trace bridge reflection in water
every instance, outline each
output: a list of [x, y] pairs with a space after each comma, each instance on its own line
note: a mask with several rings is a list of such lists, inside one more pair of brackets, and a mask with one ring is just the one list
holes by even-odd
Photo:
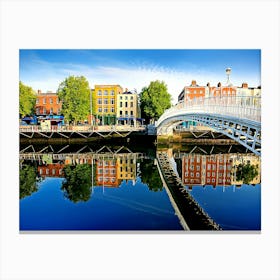
[[[215, 188], [221, 186], [223, 190], [227, 187], [234, 186], [240, 187], [244, 183], [252, 185], [259, 184], [261, 179], [260, 161], [260, 157], [253, 154], [231, 153], [219, 153], [215, 154], [215, 147], [212, 146], [209, 154], [203, 147], [190, 147], [188, 152], [177, 149], [166, 149], [158, 150], [154, 156], [148, 155], [144, 152], [135, 152], [124, 146], [115, 148], [105, 146], [94, 149], [90, 146], [77, 146], [75, 151], [70, 145], [55, 147], [50, 145], [43, 147], [38, 147], [31, 145], [21, 148], [20, 155], [20, 169], [29, 162], [36, 162], [38, 176], [42, 179], [49, 177], [65, 177], [64, 171], [66, 166], [71, 166], [87, 164], [91, 167], [91, 191], [94, 195], [94, 188], [100, 186], [104, 188], [118, 188], [123, 180], [132, 181], [133, 185], [141, 175], [141, 162], [145, 159], [153, 159], [158, 169], [162, 183], [184, 230], [222, 230], [223, 228], [219, 222], [215, 220], [193, 196], [191, 191], [194, 186], [200, 186], [211, 185]], [[240, 175], [240, 172], [245, 174], [246, 169], [240, 170], [247, 166], [253, 166], [255, 171], [254, 176], [245, 177]], [[141, 203], [137, 203], [137, 207], [140, 207]]]

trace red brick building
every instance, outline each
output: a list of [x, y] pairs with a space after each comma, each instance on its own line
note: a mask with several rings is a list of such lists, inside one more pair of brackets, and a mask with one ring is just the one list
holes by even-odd
[[54, 163], [55, 164], [50, 164], [39, 166], [38, 167], [38, 171], [41, 177], [63, 177], [64, 174], [63, 173], [64, 164]]
[[99, 159], [97, 161], [96, 176], [97, 186], [116, 187], [118, 187], [119, 184], [117, 174], [117, 163], [116, 159], [111, 158], [113, 159], [103, 159], [105, 160]]
[[229, 154], [213, 155], [206, 155], [193, 154], [182, 157], [182, 180], [183, 184], [192, 186], [195, 185], [203, 185], [222, 186], [231, 185], [231, 180], [232, 160]]
[[50, 92], [44, 93], [42, 93], [39, 89], [36, 98], [36, 102], [35, 109], [36, 115], [59, 115], [61, 114], [62, 102], [60, 101], [59, 100], [57, 93]]

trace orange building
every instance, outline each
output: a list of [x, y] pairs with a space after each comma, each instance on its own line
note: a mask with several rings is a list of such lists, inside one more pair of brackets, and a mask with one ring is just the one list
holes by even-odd
[[205, 96], [206, 87], [197, 85], [196, 81], [194, 80], [193, 79], [190, 86], [185, 86], [182, 91], [179, 95], [178, 99], [179, 103], [181, 101], [187, 102], [186, 103], [191, 100], [200, 98], [204, 98]]
[[192, 154], [182, 157], [182, 183], [190, 186], [197, 185], [210, 185], [214, 186], [223, 185], [221, 186], [231, 185], [231, 180], [232, 160], [228, 154], [220, 155], [209, 155]]
[[62, 102], [60, 101], [59, 100], [57, 93], [50, 92], [44, 93], [42, 93], [39, 89], [36, 98], [36, 102], [35, 109], [36, 115], [60, 115], [62, 106]]
[[198, 86], [195, 80], [193, 80], [190, 86], [185, 86], [182, 91], [179, 95], [178, 98], [178, 102], [185, 102], [186, 105], [189, 101], [196, 99], [201, 99], [211, 97], [236, 96], [236, 92], [237, 90], [235, 86], [229, 85], [221, 86], [223, 85], [219, 82], [216, 86], [218, 87], [212, 86], [212, 88], [208, 82], [206, 86]]
[[98, 159], [97, 161], [96, 172], [96, 176], [97, 186], [116, 187], [120, 184], [118, 184], [117, 175], [117, 163], [116, 159], [110, 158], [105, 158], [103, 159]]
[[38, 171], [41, 177], [63, 177], [63, 172], [64, 164], [54, 163], [56, 164], [50, 164], [39, 166], [38, 167]]

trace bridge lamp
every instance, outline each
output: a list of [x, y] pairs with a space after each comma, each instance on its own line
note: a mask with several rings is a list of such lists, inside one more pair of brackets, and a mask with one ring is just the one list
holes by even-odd
[[231, 72], [231, 68], [226, 68], [227, 81], [227, 85], [230, 85], [230, 77], [229, 79]]

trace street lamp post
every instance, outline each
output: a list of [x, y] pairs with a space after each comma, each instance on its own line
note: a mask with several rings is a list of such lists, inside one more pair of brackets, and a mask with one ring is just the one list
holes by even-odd
[[92, 114], [92, 91], [90, 88], [90, 119], [91, 127], [93, 125]]

